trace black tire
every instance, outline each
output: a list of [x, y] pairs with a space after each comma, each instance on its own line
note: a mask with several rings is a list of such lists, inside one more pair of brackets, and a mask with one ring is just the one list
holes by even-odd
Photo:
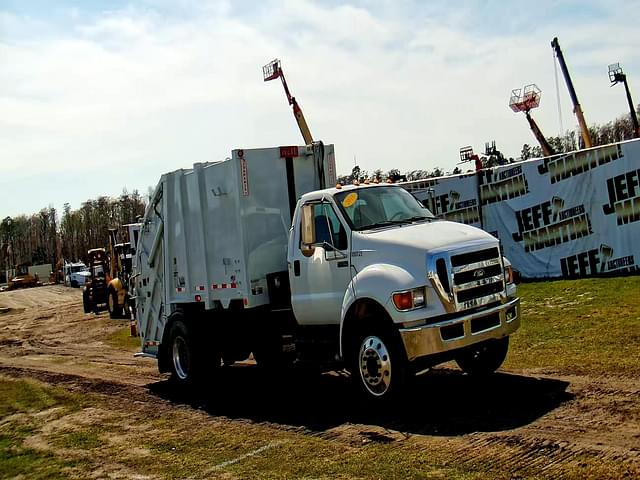
[[349, 368], [354, 385], [360, 395], [375, 402], [384, 402], [397, 398], [404, 390], [408, 382], [409, 376], [408, 360], [399, 335], [391, 326], [384, 325], [374, 319], [365, 319], [351, 342]]
[[107, 297], [107, 308], [111, 319], [118, 319], [123, 317], [123, 307], [118, 304], [118, 296], [116, 290], [112, 289], [109, 289]]
[[[166, 350], [169, 369], [171, 373], [171, 381], [176, 385], [185, 388], [192, 388], [196, 386], [200, 386], [204, 378], [204, 374], [208, 365], [205, 361], [204, 350], [201, 345], [201, 337], [191, 330], [183, 320], [183, 316], [181, 312], [177, 312], [171, 315], [174, 319], [169, 328], [167, 350]], [[218, 365], [220, 361], [218, 358]]]
[[91, 313], [93, 309], [92, 306], [91, 301], [89, 297], [89, 293], [87, 289], [83, 289], [83, 307], [84, 313]]
[[509, 343], [509, 336], [504, 338], [485, 341], [466, 349], [456, 356], [455, 360], [459, 367], [466, 373], [470, 375], [479, 376], [488, 375], [495, 372], [501, 366], [505, 359], [508, 351]]
[[76, 281], [78, 280], [71, 280], [70, 285], [73, 288], [78, 288], [79, 286], [78, 282]]

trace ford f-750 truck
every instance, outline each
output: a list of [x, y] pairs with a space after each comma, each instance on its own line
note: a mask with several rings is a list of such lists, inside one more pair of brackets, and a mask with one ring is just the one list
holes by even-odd
[[375, 400], [390, 398], [403, 389], [410, 375], [453, 358], [469, 374], [491, 373], [500, 367], [507, 353], [509, 337], [519, 326], [519, 304], [510, 266], [502, 256], [498, 240], [480, 229], [437, 219], [408, 192], [398, 185], [380, 184], [323, 187], [335, 184], [334, 146], [315, 143], [309, 146], [235, 150], [226, 161], [200, 164], [163, 175], [148, 206], [142, 225], [136, 256], [136, 308], [144, 355], [157, 357], [160, 372], [169, 372], [176, 384], [187, 386], [207, 379], [219, 366], [254, 357], [258, 364], [275, 369], [293, 362], [329, 369], [347, 368], [361, 393]]

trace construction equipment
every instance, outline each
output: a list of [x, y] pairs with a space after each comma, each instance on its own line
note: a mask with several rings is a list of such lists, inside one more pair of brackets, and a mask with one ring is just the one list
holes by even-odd
[[9, 279], [8, 283], [7, 290], [13, 290], [22, 288], [26, 288], [35, 287], [41, 285], [37, 274], [33, 275], [29, 272], [30, 263], [24, 263], [16, 266], [16, 272], [13, 278]]
[[633, 125], [635, 137], [640, 137], [640, 127], [634, 105], [627, 82], [626, 74], [623, 73], [619, 63], [608, 65], [609, 80], [610, 79], [612, 86], [622, 82], [625, 88], [628, 104], [630, 109], [630, 113]]
[[545, 156], [550, 156], [556, 153], [547, 140], [534, 120], [530, 113], [531, 110], [539, 106], [541, 91], [535, 84], [530, 84], [521, 89], [513, 89], [511, 95], [509, 105], [514, 112], [524, 112], [531, 129], [539, 143]]
[[109, 269], [109, 259], [105, 248], [96, 248], [88, 251], [90, 276], [83, 289], [83, 304], [84, 312], [88, 313], [92, 312], [97, 313], [102, 309], [107, 308], [107, 303], [108, 291], [107, 286], [111, 280]]
[[[109, 245], [110, 273], [111, 279], [107, 286], [107, 308], [111, 318], [130, 318], [133, 301], [129, 294], [129, 284], [132, 272], [132, 246], [130, 241], [119, 241], [119, 229], [109, 229]], [[138, 237], [132, 233], [139, 231], [139, 224], [130, 224], [122, 226], [128, 233], [128, 238], [134, 240]]]
[[280, 78], [286, 94], [288, 102], [292, 107], [294, 116], [298, 125], [306, 145], [312, 144], [313, 140], [312, 136], [301, 109], [295, 98], [291, 95], [285, 79], [281, 64], [279, 59], [275, 59], [263, 67], [263, 72], [264, 82]]
[[557, 37], [555, 37], [551, 43], [553, 49], [558, 60], [565, 79], [574, 108], [574, 112], [577, 118], [580, 127], [585, 149], [592, 147], [592, 143], [589, 131], [580, 105], [562, 52]]

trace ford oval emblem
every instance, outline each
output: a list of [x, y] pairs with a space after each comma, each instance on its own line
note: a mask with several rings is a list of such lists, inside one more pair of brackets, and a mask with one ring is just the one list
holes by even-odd
[[484, 277], [485, 273], [484, 269], [479, 269], [475, 271], [473, 275], [475, 279], [476, 278], [480, 278]]

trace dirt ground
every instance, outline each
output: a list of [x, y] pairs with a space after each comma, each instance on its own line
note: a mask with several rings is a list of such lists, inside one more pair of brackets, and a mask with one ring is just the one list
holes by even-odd
[[[110, 320], [107, 315], [82, 314], [80, 290], [55, 285], [38, 288], [0, 293], [0, 374], [12, 377], [28, 377], [76, 391], [95, 392], [113, 397], [115, 403], [134, 397], [140, 409], [167, 408], [197, 419], [205, 413], [212, 421], [252, 422], [282, 429], [296, 429], [332, 441], [355, 445], [376, 441], [392, 443], [408, 438], [426, 448], [435, 440], [446, 445], [460, 464], [471, 464], [481, 458], [490, 457], [497, 471], [508, 471], [516, 479], [524, 472], [536, 472], [544, 477], [555, 478], [564, 466], [597, 461], [624, 465], [631, 477], [640, 473], [640, 379], [617, 376], [572, 376], [557, 372], [538, 370], [504, 371], [478, 386], [452, 366], [437, 369], [417, 382], [413, 405], [405, 411], [383, 412], [367, 410], [347, 399], [348, 379], [343, 375], [303, 375], [284, 380], [266, 378], [249, 364], [227, 370], [216, 388], [229, 393], [213, 402], [185, 398], [170, 388], [165, 376], [158, 374], [154, 359], [134, 358], [131, 351], [116, 348], [105, 341], [108, 336], [128, 325], [127, 321]], [[256, 388], [271, 395], [271, 402], [255, 402]]]

